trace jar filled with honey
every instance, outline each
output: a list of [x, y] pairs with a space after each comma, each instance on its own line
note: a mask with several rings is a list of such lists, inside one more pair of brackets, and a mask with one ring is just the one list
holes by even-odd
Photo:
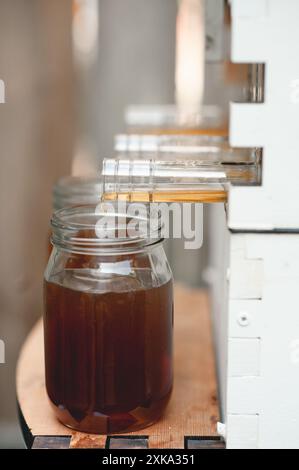
[[68, 208], [56, 212], [52, 219], [52, 238], [53, 248], [45, 274], [44, 289], [44, 316], [46, 383], [47, 392], [57, 418], [68, 427], [84, 432], [106, 434], [129, 432], [141, 429], [154, 423], [162, 416], [171, 395], [173, 378], [172, 355], [173, 320], [173, 294], [172, 277], [157, 225], [153, 228], [146, 217], [137, 217], [117, 211], [107, 211], [107, 204]]

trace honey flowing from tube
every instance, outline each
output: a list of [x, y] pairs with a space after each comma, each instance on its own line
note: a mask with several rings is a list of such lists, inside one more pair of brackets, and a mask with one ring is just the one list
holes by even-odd
[[[184, 203], [226, 203], [228, 199], [228, 185], [255, 185], [260, 183], [260, 167], [259, 156], [254, 149], [252, 154], [248, 150], [247, 161], [244, 160], [244, 156], [233, 159], [231, 154], [218, 156], [218, 160], [208, 163], [208, 153], [201, 159], [149, 159], [117, 158], [104, 160], [102, 172], [103, 180], [103, 194], [102, 201], [122, 201], [130, 203], [169, 203], [173, 202]], [[225, 158], [230, 158], [232, 162], [225, 162]]]
[[122, 201], [132, 203], [169, 203], [173, 202], [186, 203], [186, 202], [193, 203], [227, 203], [227, 191], [224, 189], [215, 189], [189, 190], [179, 191], [175, 190], [157, 191], [151, 191], [147, 192], [143, 191], [123, 192], [115, 193], [117, 192], [107, 192], [102, 195], [102, 201]]
[[133, 128], [130, 130], [130, 134], [143, 135], [169, 136], [175, 135], [182, 136], [200, 136], [221, 137], [228, 137], [228, 127], [218, 128], [219, 129], [211, 128], [194, 128], [192, 127], [188, 128], [181, 127], [173, 128], [141, 128], [143, 129]]

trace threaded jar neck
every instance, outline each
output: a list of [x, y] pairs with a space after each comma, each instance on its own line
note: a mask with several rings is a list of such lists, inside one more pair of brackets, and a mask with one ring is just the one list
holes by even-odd
[[123, 203], [109, 202], [96, 205], [79, 206], [60, 210], [54, 213], [51, 221], [52, 231], [52, 236], [51, 240], [53, 245], [68, 252], [95, 255], [107, 255], [133, 253], [144, 251], [145, 249], [162, 241], [161, 234], [162, 225], [160, 219], [153, 220], [150, 216], [149, 207], [144, 206], [143, 214], [137, 215], [132, 214], [134, 208]]

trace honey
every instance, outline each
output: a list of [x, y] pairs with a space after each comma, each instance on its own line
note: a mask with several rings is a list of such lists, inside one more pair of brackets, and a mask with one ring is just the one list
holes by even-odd
[[131, 134], [155, 135], [159, 136], [176, 135], [181, 136], [179, 135], [186, 136], [200, 136], [223, 137], [228, 137], [228, 127], [214, 128], [203, 128], [189, 127], [191, 128], [183, 127], [175, 127], [173, 128], [148, 128], [150, 129], [142, 128], [140, 129], [136, 128], [132, 128], [130, 131]]
[[118, 193], [114, 192], [110, 193], [108, 192], [103, 194], [102, 199], [104, 201], [123, 201], [131, 203], [146, 203], [150, 202], [155, 203], [167, 203], [176, 202], [183, 203], [187, 202], [196, 203], [223, 203], [227, 202], [227, 193], [225, 189], [213, 190], [205, 189], [207, 190], [195, 190], [173, 191], [169, 190], [165, 191], [147, 192], [140, 192], [138, 191]]
[[125, 292], [95, 293], [83, 292], [55, 284], [45, 282], [45, 300], [46, 304], [45, 327], [46, 377], [47, 391], [57, 416], [64, 424], [79, 430], [106, 434], [132, 431], [147, 426], [159, 419], [170, 397], [172, 386], [172, 336], [173, 320], [172, 287], [170, 282], [160, 287], [149, 289], [136, 289]]
[[[84, 432], [103, 434], [124, 433], [141, 429], [157, 421], [163, 414], [171, 394], [173, 378], [172, 355], [173, 321], [173, 293], [172, 276], [163, 247], [162, 240], [154, 236], [156, 228], [144, 239], [142, 230], [136, 238], [128, 232], [122, 235], [118, 230], [119, 224], [131, 223], [133, 217], [120, 214], [118, 220], [113, 212], [100, 214], [96, 210], [96, 205], [64, 209], [54, 214], [52, 221], [54, 247], [45, 273], [44, 288], [44, 326], [46, 389], [56, 417], [66, 426]], [[110, 216], [115, 226], [117, 239], [98, 238], [97, 223], [101, 215]]]

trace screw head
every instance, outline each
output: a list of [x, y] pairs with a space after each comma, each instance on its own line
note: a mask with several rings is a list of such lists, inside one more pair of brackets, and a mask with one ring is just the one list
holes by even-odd
[[250, 317], [247, 312], [241, 312], [238, 316], [238, 323], [241, 327], [245, 327], [249, 326], [250, 322]]

